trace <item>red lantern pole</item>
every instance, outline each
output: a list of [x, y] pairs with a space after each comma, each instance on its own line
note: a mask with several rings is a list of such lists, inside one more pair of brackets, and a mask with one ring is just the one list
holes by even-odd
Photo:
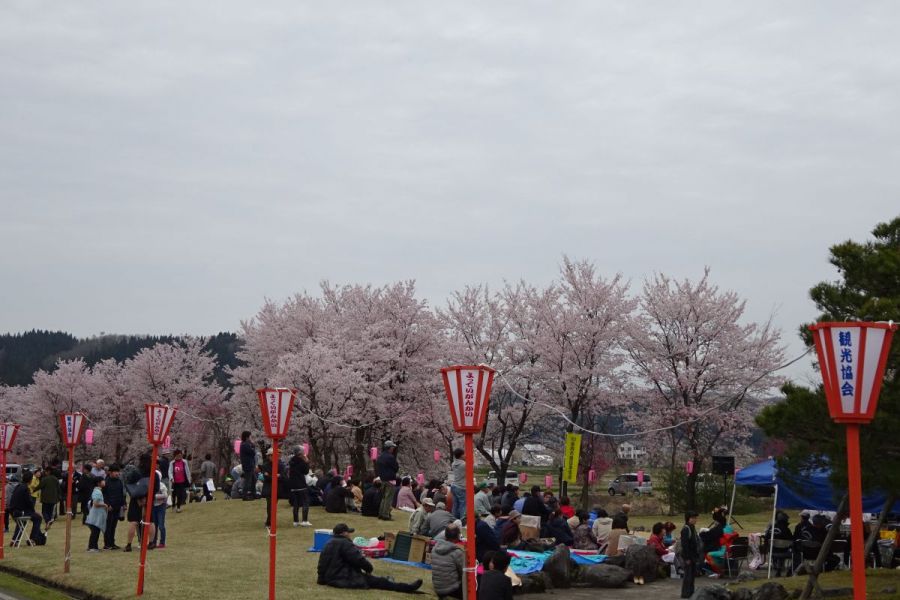
[[5, 489], [7, 482], [6, 476], [7, 454], [5, 450], [1, 449], [2, 455], [2, 477], [2, 483], [0, 483], [0, 509], [0, 533], [0, 559], [4, 559], [4, 535], [5, 513], [5, 506], [6, 502], [5, 495]]
[[148, 480], [148, 490], [145, 503], [138, 578], [136, 596], [143, 595], [147, 551], [150, 529], [152, 525], [152, 513], [156, 472], [158, 461], [158, 448], [164, 441], [171, 427], [177, 408], [157, 403], [155, 404], [145, 404], [145, 411], [148, 441], [152, 447], [150, 470]]
[[[476, 540], [475, 527], [476, 513], [474, 505], [474, 450], [473, 435], [484, 428], [488, 407], [493, 378], [495, 371], [487, 366], [457, 366], [442, 368], [441, 372], [455, 431], [464, 434], [466, 465], [467, 530], [466, 541], [466, 600], [476, 600], [476, 557], [475, 552]], [[435, 450], [436, 460], [438, 456]]]
[[279, 448], [278, 439], [274, 438], [272, 441], [273, 456], [272, 454], [272, 481], [270, 494], [271, 496], [270, 519], [269, 548], [270, 559], [269, 562], [269, 600], [275, 600], [275, 590], [276, 556], [277, 548], [276, 544], [277, 526], [278, 479], [279, 455]]
[[149, 539], [150, 527], [152, 523], [152, 517], [153, 499], [155, 483], [155, 478], [158, 456], [158, 444], [152, 444], [151, 467], [148, 485], [148, 491], [145, 503], [142, 537], [141, 538], [141, 550], [139, 567], [139, 571], [136, 596], [143, 595], [147, 550]]
[[278, 442], [286, 436], [288, 426], [297, 392], [295, 389], [275, 388], [264, 388], [257, 390], [266, 435], [272, 440], [272, 481], [271, 485], [269, 545], [269, 600], [275, 600], [276, 594], [275, 590], [277, 541], [277, 519], [279, 446]]
[[467, 600], [473, 600], [477, 597], [476, 582], [476, 519], [474, 485], [474, 446], [472, 433], [466, 433], [464, 437], [465, 441], [466, 471], [466, 523], [467, 539], [466, 543], [467, 567]]
[[67, 483], [66, 516], [65, 545], [64, 543], [64, 573], [70, 573], [70, 556], [71, 534], [71, 529], [73, 513], [73, 484], [75, 464], [74, 463], [74, 446], [68, 446], [68, 463], [69, 465]]
[[851, 523], [851, 554], [854, 595], [855, 600], [864, 600], [866, 596], [865, 555], [864, 550], [865, 542], [862, 519], [863, 510], [859, 434], [859, 424], [846, 424], [848, 471]]
[[74, 448], [79, 443], [85, 424], [85, 416], [81, 413], [63, 413], [59, 414], [62, 438], [69, 451], [69, 473], [67, 489], [67, 503], [66, 530], [64, 548], [64, 573], [70, 573], [71, 524], [73, 514], [72, 495], [73, 482], [75, 465], [74, 460]]
[[866, 589], [862, 494], [859, 430], [860, 425], [869, 423], [874, 418], [879, 394], [893, 334], [898, 327], [892, 323], [855, 322], [822, 322], [810, 326], [817, 353], [830, 415], [835, 422], [846, 426], [848, 483], [850, 503], [851, 537], [851, 553], [855, 600], [866, 600]]

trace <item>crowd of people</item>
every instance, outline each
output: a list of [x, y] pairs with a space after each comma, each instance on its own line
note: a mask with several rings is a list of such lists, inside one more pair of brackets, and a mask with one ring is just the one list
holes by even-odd
[[[192, 483], [190, 461], [177, 448], [170, 459], [166, 450], [160, 457], [154, 474], [153, 497], [148, 499], [151, 462], [150, 454], [141, 455], [135, 465], [106, 464], [104, 460], [86, 461], [63, 469], [63, 464], [56, 460], [32, 470], [26, 469], [10, 475], [7, 482], [4, 531], [9, 532], [11, 517], [16, 523], [11, 544], [21, 543], [26, 533], [19, 524], [31, 521], [28, 543], [39, 546], [46, 543], [47, 532], [60, 517], [66, 515], [67, 494], [70, 475], [73, 492], [71, 511], [74, 519], [80, 512], [82, 524], [90, 529], [87, 551], [116, 550], [132, 551], [135, 538], [141, 535], [147, 502], [152, 502], [149, 549], [164, 549], [167, 543], [166, 514], [169, 509], [180, 513], [188, 502], [188, 495], [197, 500], [211, 500], [217, 468], [208, 453], [199, 468], [205, 492]], [[128, 526], [124, 548], [117, 543], [118, 523], [127, 521]]]

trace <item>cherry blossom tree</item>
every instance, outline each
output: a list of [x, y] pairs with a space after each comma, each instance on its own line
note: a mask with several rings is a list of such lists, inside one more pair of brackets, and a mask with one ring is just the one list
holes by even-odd
[[[573, 423], [594, 431], [605, 430], [614, 422], [609, 417], [622, 411], [625, 405], [623, 391], [627, 386], [624, 369], [627, 355], [621, 343], [624, 338], [629, 315], [637, 303], [628, 297], [628, 286], [619, 275], [606, 279], [598, 274], [595, 265], [587, 261], [574, 261], [564, 256], [559, 282], [548, 288], [535, 299], [535, 310], [543, 324], [540, 338], [542, 378], [548, 394], [571, 422], [565, 429], [574, 431]], [[592, 448], [592, 444], [582, 444], [582, 454], [579, 464], [586, 488]]]
[[438, 376], [442, 340], [437, 321], [425, 302], [416, 298], [414, 282], [401, 282], [386, 286], [333, 286], [326, 282], [321, 285], [321, 298], [301, 293], [282, 305], [268, 302], [256, 317], [242, 324], [245, 347], [239, 356], [245, 365], [232, 370], [235, 406], [246, 406], [247, 422], [258, 426], [258, 408], [252, 409], [256, 388], [266, 385], [292, 386], [298, 388], [300, 408], [295, 413], [291, 436], [298, 441], [305, 435], [311, 447], [314, 461], [323, 468], [340, 467], [347, 456], [357, 472], [366, 469], [369, 448], [390, 437], [404, 448], [408, 456], [420, 456], [436, 443], [434, 432], [423, 419]]
[[746, 304], [733, 292], [723, 292], [710, 283], [708, 268], [698, 283], [687, 280], [677, 282], [659, 273], [644, 283], [637, 315], [628, 324], [628, 351], [631, 358], [631, 375], [644, 386], [644, 393], [636, 395], [632, 420], [637, 429], [669, 428], [646, 438], [648, 448], [664, 448], [673, 475], [680, 455], [694, 461], [693, 473], [688, 477], [687, 499], [689, 508], [694, 506], [697, 477], [713, 453], [737, 450], [749, 438], [757, 408], [754, 399], [777, 387], [781, 381], [771, 371], [784, 360], [779, 332], [769, 322], [741, 324]]
[[215, 359], [204, 347], [205, 341], [200, 338], [186, 338], [179, 342], [161, 343], [143, 350], [124, 364], [122, 378], [127, 391], [124, 395], [140, 415], [139, 420], [143, 418], [145, 403], [159, 403], [177, 406], [179, 410], [171, 429], [170, 435], [174, 444], [183, 448], [186, 455], [214, 449], [221, 459], [229, 455], [231, 426], [228, 410], [223, 406], [224, 392], [215, 379]]
[[[545, 410], [536, 400], [548, 400], [539, 380], [540, 334], [543, 323], [536, 311], [538, 291], [522, 281], [516, 286], [508, 285], [498, 293], [490, 293], [486, 286], [471, 286], [453, 295], [441, 315], [448, 338], [448, 352], [453, 361], [487, 365], [497, 370], [485, 426], [475, 442], [475, 447], [497, 473], [498, 481], [503, 481], [520, 443], [534, 433], [539, 417]], [[444, 400], [442, 426], [452, 431]]]

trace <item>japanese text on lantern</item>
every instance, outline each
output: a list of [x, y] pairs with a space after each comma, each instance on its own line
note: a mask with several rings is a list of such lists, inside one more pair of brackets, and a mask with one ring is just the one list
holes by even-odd
[[466, 372], [466, 378], [464, 390], [464, 417], [468, 420], [474, 418], [475, 384], [475, 377], [473, 372]]
[[162, 429], [162, 423], [163, 411], [158, 409], [154, 411], [154, 419], [153, 426], [154, 438], [158, 440], [161, 435]]
[[841, 396], [853, 396], [854, 392], [854, 387], [852, 383], [854, 379], [853, 374], [852, 353], [852, 337], [850, 332], [839, 332], [838, 337], [840, 352], [840, 363], [841, 379], [844, 383], [841, 387]]
[[66, 429], [67, 441], [74, 441], [74, 431], [73, 433], [74, 425], [74, 416], [70, 415], [65, 416]]
[[268, 408], [270, 423], [270, 428], [274, 433], [279, 429], [278, 424], [279, 419], [278, 408], [278, 392], [273, 392], [268, 394]]

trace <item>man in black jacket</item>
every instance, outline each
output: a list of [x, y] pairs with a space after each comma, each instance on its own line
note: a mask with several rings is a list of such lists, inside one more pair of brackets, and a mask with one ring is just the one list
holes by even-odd
[[681, 532], [680, 540], [681, 544], [680, 555], [683, 564], [684, 572], [681, 594], [681, 598], [690, 598], [694, 592], [694, 580], [696, 572], [700, 567], [700, 561], [702, 560], [700, 540], [698, 536], [695, 528], [698, 517], [698, 513], [693, 511], [688, 511], [685, 515], [685, 524]]
[[82, 522], [85, 523], [90, 510], [90, 499], [94, 486], [94, 478], [91, 474], [92, 467], [89, 462], [82, 463], [82, 470], [81, 475], [78, 481], [78, 501], [82, 510]]
[[126, 503], [124, 484], [120, 476], [120, 468], [117, 464], [113, 464], [109, 468], [103, 493], [105, 503], [109, 508], [104, 535], [104, 550], [118, 550], [120, 547], [115, 544], [115, 536], [117, 525], [122, 515], [122, 510]]
[[546, 524], [551, 512], [542, 499], [541, 487], [536, 485], [531, 488], [531, 495], [525, 500], [522, 511], [523, 515], [540, 516], [542, 526]]
[[[35, 538], [36, 532], [40, 534], [40, 528], [42, 521], [42, 517], [34, 511], [34, 500], [29, 489], [29, 485], [33, 478], [33, 474], [29, 471], [24, 471], [22, 477], [22, 482], [14, 489], [9, 502], [9, 510], [12, 514], [13, 518], [17, 518], [25, 516], [30, 518], [32, 522], [31, 538]], [[19, 527], [17, 522], [14, 539], [19, 535]]]
[[252, 500], [256, 499], [256, 447], [250, 439], [251, 435], [251, 431], [243, 431], [241, 435], [240, 454], [240, 458], [243, 475], [243, 501]]
[[[308, 484], [306, 478], [309, 473], [309, 464], [301, 446], [296, 446], [289, 464], [289, 472], [288, 481], [290, 493], [290, 499], [293, 510], [293, 514], [294, 526], [302, 526], [307, 527], [312, 525], [308, 520], [309, 506], [310, 505]], [[298, 520], [299, 512], [302, 506], [302, 521]]]
[[343, 523], [338, 523], [333, 530], [333, 538], [327, 542], [320, 556], [317, 571], [317, 584], [347, 589], [381, 589], [400, 592], [413, 592], [419, 589], [423, 583], [421, 579], [409, 584], [393, 582], [389, 579], [372, 575], [373, 567], [351, 540], [350, 536], [355, 530]]
[[379, 514], [382, 498], [382, 482], [377, 477], [373, 482], [370, 488], [365, 491], [362, 504], [361, 511], [362, 516], [372, 517], [379, 516]]
[[376, 461], [376, 475], [382, 480], [382, 499], [380, 508], [378, 518], [384, 520], [392, 520], [391, 512], [393, 505], [393, 501], [396, 494], [397, 475], [399, 470], [399, 465], [396, 458], [397, 446], [392, 440], [386, 440], [383, 445], [383, 449]]

